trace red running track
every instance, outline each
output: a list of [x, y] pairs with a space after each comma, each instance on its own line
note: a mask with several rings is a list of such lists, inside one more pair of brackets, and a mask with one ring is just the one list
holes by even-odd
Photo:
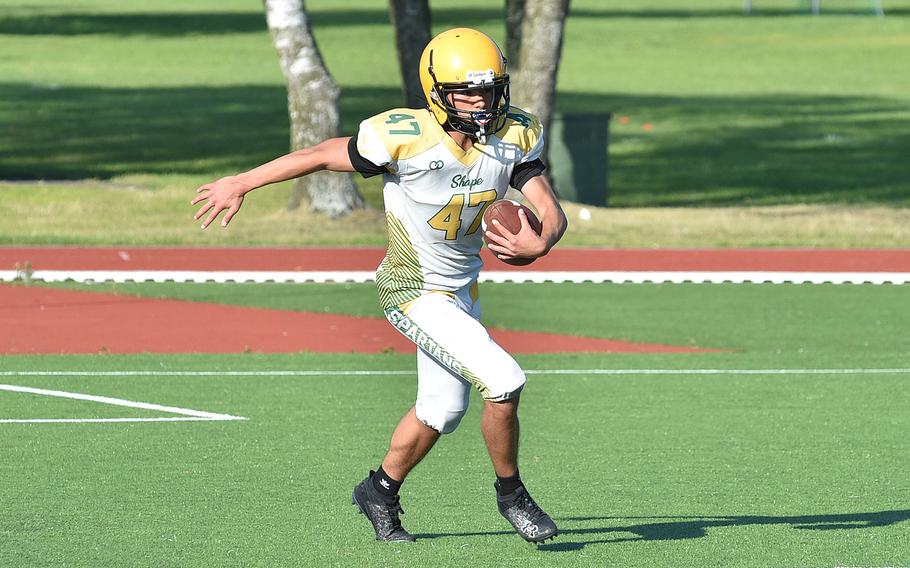
[[[266, 353], [309, 352], [347, 353], [416, 352], [415, 345], [382, 319], [306, 312], [297, 312], [174, 300], [166, 300], [28, 286], [0, 285], [0, 354], [101, 353], [239, 353], [249, 351]], [[696, 348], [522, 331], [490, 329], [491, 336], [510, 353], [614, 352], [659, 353], [686, 353], [712, 351]]]
[[[525, 268], [513, 267], [499, 262], [487, 252], [483, 252], [486, 270], [504, 271], [523, 270], [546, 271], [648, 271], [851, 272], [910, 272], [910, 249], [594, 249], [557, 247], [548, 255]], [[33, 270], [183, 270], [206, 271], [358, 271], [375, 270], [386, 251], [381, 248], [186, 248], [112, 247], [0, 247], [0, 270], [12, 270], [18, 264], [30, 264]]]
[[[414, 351], [414, 346], [381, 320], [165, 300], [156, 300], [71, 291], [0, 285], [0, 353], [189, 352], [285, 352], [302, 351], [349, 352]], [[0, 247], [0, 270], [10, 270], [27, 263], [35, 270], [182, 270], [209, 271], [359, 271], [375, 269], [385, 252], [379, 248], [277, 248]], [[910, 249], [845, 250], [805, 249], [588, 249], [558, 248], [532, 265], [534, 271], [739, 271], [834, 272], [910, 272]], [[538, 333], [490, 330], [495, 339], [514, 353], [591, 351], [610, 352], [675, 352], [698, 351], [680, 347]], [[501, 263], [484, 252], [486, 265], [490, 270], [521, 270]]]

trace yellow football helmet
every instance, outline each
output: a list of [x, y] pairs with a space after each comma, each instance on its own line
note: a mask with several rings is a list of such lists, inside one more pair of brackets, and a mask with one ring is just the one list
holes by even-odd
[[[456, 28], [441, 33], [433, 38], [425, 48], [420, 60], [419, 74], [423, 91], [428, 103], [428, 107], [441, 125], [449, 124], [454, 129], [482, 141], [491, 133], [496, 132], [505, 122], [509, 106], [509, 77], [506, 71], [506, 60], [495, 42], [485, 34], [471, 28]], [[450, 94], [488, 90], [492, 91], [491, 106], [479, 111], [469, 111], [455, 108], [449, 98]]]

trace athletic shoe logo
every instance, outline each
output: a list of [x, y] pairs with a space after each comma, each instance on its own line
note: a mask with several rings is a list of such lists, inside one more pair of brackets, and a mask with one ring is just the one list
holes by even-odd
[[533, 538], [537, 536], [539, 531], [539, 527], [528, 519], [522, 519], [519, 523], [519, 530], [524, 533], [529, 537]]
[[390, 486], [389, 482], [385, 479], [380, 479], [380, 485], [382, 485], [385, 489], [389, 489], [391, 487]]

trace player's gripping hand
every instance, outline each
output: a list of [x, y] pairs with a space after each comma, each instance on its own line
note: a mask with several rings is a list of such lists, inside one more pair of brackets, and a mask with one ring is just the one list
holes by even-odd
[[500, 234], [487, 230], [485, 234], [489, 249], [495, 253], [499, 259], [524, 258], [537, 258], [545, 254], [547, 247], [547, 241], [536, 233], [530, 224], [524, 211], [519, 209], [518, 214], [521, 225], [519, 233], [512, 233], [495, 219], [491, 222], [496, 225]]
[[208, 213], [200, 228], [206, 229], [222, 212], [227, 211], [221, 222], [221, 227], [226, 227], [242, 205], [244, 194], [253, 188], [243, 182], [236, 176], [228, 176], [211, 183], [200, 186], [196, 191], [198, 195], [191, 201], [191, 205], [196, 205], [205, 202], [193, 217], [197, 221]]

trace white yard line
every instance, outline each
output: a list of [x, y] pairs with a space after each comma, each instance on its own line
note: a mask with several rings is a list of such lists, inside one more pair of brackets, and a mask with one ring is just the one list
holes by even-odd
[[0, 419], [0, 423], [45, 422], [139, 422], [162, 421], [185, 421], [189, 420], [202, 421], [247, 420], [242, 417], [196, 410], [127, 400], [115, 398], [63, 391], [43, 389], [13, 385], [0, 384], [0, 391], [6, 391], [87, 401], [111, 405], [148, 410], [180, 415], [180, 418], [128, 418], [106, 419]]
[[[805, 272], [783, 271], [502, 271], [481, 271], [480, 280], [486, 282], [499, 282], [648, 283], [763, 283], [910, 284], [910, 272]], [[273, 282], [302, 283], [355, 282], [371, 282], [375, 279], [374, 271], [208, 271], [146, 270], [125, 271], [111, 270], [37, 270], [28, 275], [32, 279], [54, 282], [71, 280], [77, 282]], [[0, 281], [11, 281], [23, 276], [20, 270], [0, 270]]]
[[[157, 370], [139, 371], [122, 370], [104, 371], [54, 370], [25, 371], [0, 371], [0, 376], [79, 376], [100, 377], [163, 376], [186, 377], [319, 377], [346, 376], [413, 376], [417, 370], [336, 370], [206, 371], [178, 370], [166, 371]], [[526, 369], [525, 373], [531, 375], [710, 375], [831, 375], [856, 374], [910, 374], [910, 368], [794, 368], [792, 369]], [[0, 385], [1, 390], [8, 385]]]
[[0, 419], [0, 424], [51, 423], [123, 423], [146, 422], [176, 422], [199, 421], [212, 421], [214, 419], [193, 417], [155, 417], [153, 418], [87, 418], [83, 419], [71, 418], [43, 419]]
[[869, 368], [817, 369], [797, 368], [799, 369], [600, 369], [582, 370], [578, 369], [556, 370], [542, 370], [524, 371], [531, 374], [576, 375], [586, 374], [605, 375], [787, 375], [791, 374], [802, 375], [874, 374], [910, 374], [910, 368]]
[[[0, 423], [109, 423], [248, 420], [243, 417], [94, 395], [13, 385], [0, 384], [0, 391], [5, 391], [73, 399], [180, 415], [175, 417], [121, 418], [86, 418], [0, 419]], [[286, 370], [264, 371], [199, 371], [183, 370], [163, 371], [159, 370], [137, 371], [118, 370], [112, 371], [35, 370], [31, 371], [0, 371], [0, 376], [13, 377], [81, 376], [86, 377], [132, 377], [155, 376], [190, 377], [314, 377], [350, 376], [414, 376], [415, 370]], [[910, 368], [797, 368], [793, 369], [532, 369], [524, 371], [530, 375], [573, 375], [577, 376], [600, 375], [632, 376], [657, 375], [835, 375], [855, 375], [910, 374]]]

